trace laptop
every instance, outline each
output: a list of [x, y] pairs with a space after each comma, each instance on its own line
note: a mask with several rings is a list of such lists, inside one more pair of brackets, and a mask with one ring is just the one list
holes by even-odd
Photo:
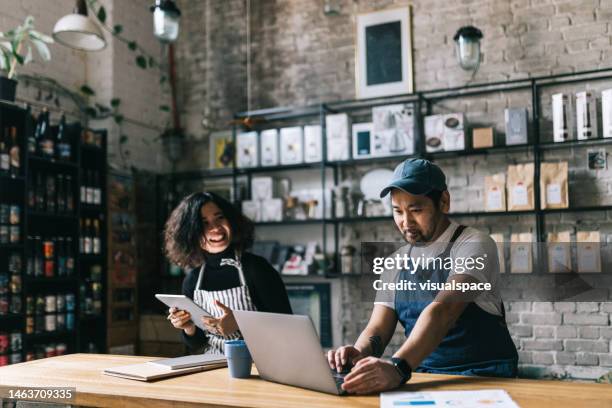
[[329, 365], [312, 322], [308, 316], [234, 310], [233, 313], [259, 373], [260, 377], [269, 381], [295, 386], [337, 395], [347, 394], [341, 387], [344, 375], [332, 370]]

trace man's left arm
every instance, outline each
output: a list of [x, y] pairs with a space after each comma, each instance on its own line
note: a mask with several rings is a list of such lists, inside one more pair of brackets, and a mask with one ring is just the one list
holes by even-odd
[[[467, 306], [471, 302], [482, 292], [478, 291], [440, 291], [433, 302], [423, 310], [409, 336], [397, 352], [392, 356], [405, 360], [414, 370], [430, 354], [435, 350]], [[345, 378], [343, 389], [351, 393], [364, 394], [379, 392], [397, 387], [401, 384], [402, 378], [398, 370], [390, 361], [378, 358], [368, 357], [359, 361], [351, 372]], [[454, 274], [449, 277], [448, 282], [465, 283], [478, 283], [478, 279], [466, 274]]]

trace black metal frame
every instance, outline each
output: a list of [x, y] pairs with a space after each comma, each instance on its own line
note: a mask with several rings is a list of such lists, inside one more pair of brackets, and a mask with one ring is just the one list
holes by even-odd
[[[540, 127], [540, 116], [541, 108], [540, 93], [543, 88], [580, 82], [608, 80], [612, 78], [612, 68], [602, 69], [527, 78], [420, 91], [412, 94], [356, 100], [348, 100], [324, 103], [295, 108], [287, 107], [240, 112], [234, 115], [235, 119], [255, 118], [267, 122], [274, 122], [301, 119], [319, 114], [323, 138], [322, 162], [288, 166], [261, 167], [250, 169], [237, 169], [235, 160], [231, 171], [207, 171], [176, 173], [171, 176], [177, 182], [188, 179], [215, 177], [232, 177], [234, 185], [234, 192], [237, 192], [237, 176], [245, 174], [248, 178], [249, 197], [251, 175], [257, 173], [320, 168], [322, 188], [326, 186], [326, 168], [331, 167], [333, 171], [334, 186], [338, 183], [338, 172], [341, 167], [348, 165], [360, 165], [379, 162], [388, 162], [390, 157], [359, 160], [352, 159], [343, 161], [327, 162], [326, 151], [325, 113], [352, 112], [377, 106], [399, 103], [410, 103], [415, 105], [415, 157], [424, 157], [431, 160], [479, 155], [533, 151], [534, 175], [534, 210], [524, 211], [455, 213], [450, 215], [459, 217], [490, 216], [534, 216], [537, 241], [545, 241], [545, 215], [551, 213], [612, 210], [612, 206], [600, 206], [549, 210], [542, 208], [540, 200], [540, 167], [544, 150], [584, 146], [596, 146], [612, 144], [612, 139], [571, 140], [567, 142], [557, 143], [542, 141]], [[499, 92], [517, 91], [526, 89], [530, 92], [532, 108], [531, 129], [531, 139], [527, 144], [510, 146], [495, 146], [491, 148], [473, 149], [467, 146], [465, 151], [429, 153], [425, 152], [422, 124], [423, 116], [431, 114], [435, 103], [443, 100], [479, 96]], [[323, 247], [326, 248], [327, 240], [326, 226], [330, 224], [334, 225], [334, 244], [336, 265], [339, 265], [339, 224], [350, 223], [388, 221], [389, 217], [350, 217], [336, 218], [332, 208], [332, 218], [325, 217], [320, 220], [293, 221], [258, 223], [258, 225], [275, 225], [280, 226], [321, 222], [323, 226]], [[235, 144], [237, 129], [234, 124], [233, 131], [233, 139]]]

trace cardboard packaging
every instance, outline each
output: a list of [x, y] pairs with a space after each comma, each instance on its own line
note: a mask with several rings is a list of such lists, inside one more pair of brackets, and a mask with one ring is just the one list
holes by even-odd
[[604, 138], [612, 138], [612, 89], [602, 90], [602, 133]]
[[283, 213], [284, 211], [283, 200], [279, 198], [272, 198], [261, 201], [261, 214], [262, 214], [261, 218], [263, 222], [279, 222], [283, 220]]
[[322, 133], [320, 125], [308, 125], [304, 127], [304, 162], [309, 163], [313, 163], [322, 161], [322, 150], [323, 152], [322, 143]]
[[597, 113], [597, 102], [595, 97], [592, 92], [588, 91], [576, 93], [576, 114], [577, 136], [578, 140], [594, 139], [598, 138]]
[[379, 157], [414, 154], [414, 106], [409, 104], [396, 104], [383, 106], [372, 108], [373, 128], [373, 133], [372, 156]]
[[511, 244], [510, 255], [511, 273], [531, 273], [533, 265], [533, 242], [532, 233], [515, 233], [511, 235]]
[[465, 129], [464, 131], [465, 119], [463, 113], [453, 113], [449, 114], [443, 115], [443, 145], [445, 151], [458, 151], [465, 150]]
[[563, 231], [565, 232], [552, 233], [548, 233], [547, 238], [548, 266], [548, 271], [552, 273], [567, 273], [571, 272], [571, 252], [570, 241], [571, 235], [570, 231]]
[[281, 165], [287, 165], [303, 163], [304, 157], [303, 143], [304, 143], [302, 127], [297, 126], [293, 127], [282, 128], [280, 131], [280, 161]]
[[490, 176], [485, 176], [485, 211], [494, 212], [506, 211], [506, 177], [504, 173], [501, 173]]
[[534, 163], [528, 163], [526, 164], [512, 165], [508, 166], [507, 179], [507, 183], [506, 187], [508, 195], [508, 211], [517, 211], [534, 210], [534, 188], [533, 184], [534, 180]]
[[433, 115], [431, 116], [426, 116], [424, 120], [425, 141], [426, 149], [428, 153], [443, 151], [444, 148], [443, 143], [443, 138], [444, 128], [442, 119], [442, 115]]
[[251, 195], [252, 199], [260, 201], [264, 200], [271, 199], [275, 196], [276, 192], [276, 185], [275, 180], [271, 177], [253, 177], [251, 181]]
[[564, 142], [568, 140], [574, 139], [574, 131], [575, 127], [574, 124], [573, 111], [574, 113], [572, 95], [570, 94], [559, 93], [552, 95], [553, 134], [553, 138], [554, 142]]
[[237, 168], [250, 168], [259, 166], [258, 145], [258, 134], [254, 131], [241, 133], [237, 137]]
[[353, 159], [361, 159], [373, 157], [372, 146], [373, 123], [358, 123], [352, 125], [352, 144], [353, 150], [352, 155]]
[[241, 202], [242, 208], [242, 213], [248, 218], [255, 222], [260, 222], [262, 217], [261, 216], [261, 202], [257, 200], [245, 200]]
[[540, 174], [541, 208], [546, 209], [569, 208], [568, 185], [568, 162], [557, 162], [555, 163], [541, 163]]
[[261, 162], [261, 166], [275, 166], [279, 164], [279, 137], [277, 129], [265, 129], [260, 134], [260, 140]]
[[330, 161], [349, 160], [350, 156], [350, 122], [348, 114], [341, 113], [341, 114], [326, 115], [326, 128], [327, 160]]
[[528, 143], [528, 112], [526, 108], [507, 108], [504, 113], [505, 119], [505, 133], [506, 131], [505, 139], [506, 145], [519, 145]]
[[598, 273], [602, 271], [601, 262], [601, 253], [600, 248], [601, 237], [599, 231], [579, 231], [577, 234], [577, 269], [579, 273]]
[[493, 233], [489, 235], [496, 243], [497, 248], [498, 252], [499, 268], [499, 273], [505, 273], [506, 269], [505, 264], [506, 257], [505, 256], [505, 241], [503, 233]]
[[494, 130], [491, 126], [486, 128], [474, 128], [472, 134], [472, 140], [473, 148], [476, 149], [485, 148], [489, 148], [494, 146]]

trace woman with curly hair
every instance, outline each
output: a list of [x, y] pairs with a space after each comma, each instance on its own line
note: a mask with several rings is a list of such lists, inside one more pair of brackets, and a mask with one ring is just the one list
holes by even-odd
[[185, 197], [170, 215], [165, 227], [165, 252], [169, 261], [188, 271], [181, 292], [211, 314], [213, 318], [203, 318], [206, 332], [195, 326], [188, 312], [170, 308], [168, 318], [174, 327], [182, 330], [184, 340], [191, 350], [204, 348], [211, 353], [223, 353], [224, 340], [241, 338], [232, 310], [253, 310], [277, 313], [292, 313], [285, 287], [277, 271], [263, 258], [245, 251], [254, 242], [254, 224], [229, 202], [216, 194], [207, 192], [198, 192]]

